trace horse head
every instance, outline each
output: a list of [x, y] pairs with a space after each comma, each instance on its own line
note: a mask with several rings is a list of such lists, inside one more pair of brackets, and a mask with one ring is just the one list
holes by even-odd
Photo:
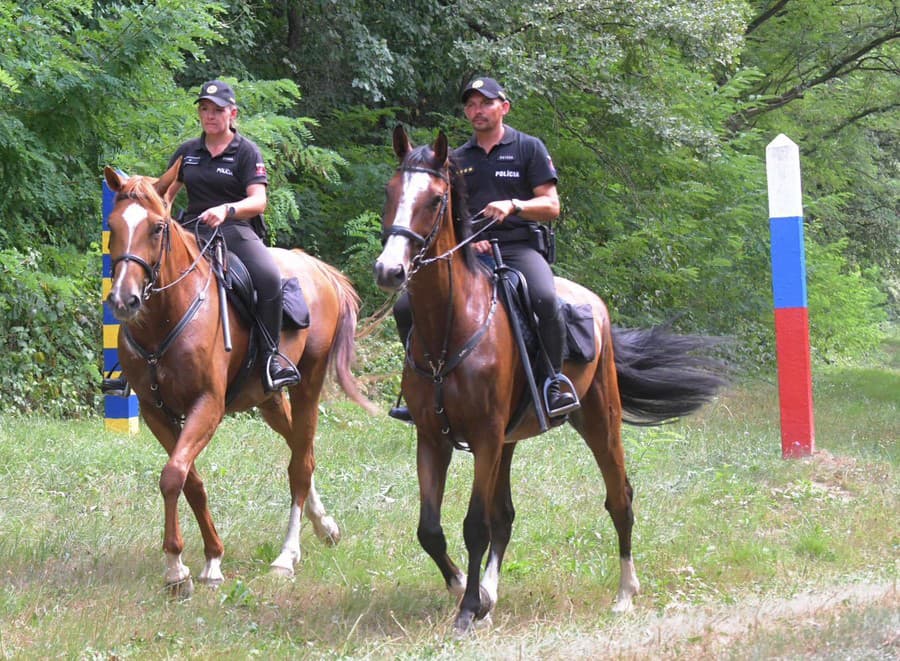
[[169, 234], [170, 206], [167, 194], [177, 175], [181, 159], [179, 158], [160, 178], [153, 178], [138, 176], [128, 177], [107, 166], [104, 170], [105, 181], [115, 194], [114, 205], [108, 217], [112, 284], [107, 303], [116, 319], [126, 323], [138, 315], [158, 276]]
[[398, 168], [386, 187], [386, 201], [382, 218], [382, 231], [383, 249], [374, 266], [376, 282], [385, 291], [396, 291], [405, 285], [415, 262], [437, 248], [437, 238], [442, 228], [447, 228], [452, 236], [452, 226], [441, 221], [449, 214], [450, 168], [448, 140], [444, 133], [440, 131], [432, 146], [414, 147], [402, 126], [398, 125], [393, 132], [393, 146], [400, 163]]

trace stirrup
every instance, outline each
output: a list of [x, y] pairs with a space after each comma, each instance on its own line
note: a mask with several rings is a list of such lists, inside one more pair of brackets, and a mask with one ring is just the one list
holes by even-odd
[[404, 405], [398, 405], [390, 409], [388, 413], [389, 417], [406, 423], [413, 424], [413, 421], [408, 407]]
[[[580, 402], [573, 383], [561, 372], [546, 379], [544, 384], [543, 391], [544, 404], [548, 417], [560, 417], [580, 408]], [[569, 396], [572, 400], [570, 403], [551, 409], [549, 399], [549, 391], [553, 385], [557, 385], [557, 391], [561, 397]], [[562, 384], [566, 385], [567, 391], [563, 391], [558, 388]]]
[[101, 393], [107, 396], [128, 397], [131, 395], [131, 388], [126, 378], [124, 376], [119, 378], [104, 378], [101, 383]]
[[[286, 387], [292, 387], [300, 383], [301, 377], [299, 372], [293, 362], [276, 350], [269, 352], [264, 371], [264, 386], [267, 392], [271, 392], [278, 391]], [[277, 364], [277, 370], [275, 376], [272, 375], [272, 370]]]
[[397, 395], [398, 396], [394, 406], [388, 412], [388, 416], [397, 420], [411, 424], [413, 424], [413, 422], [408, 406], [402, 403], [402, 393]]

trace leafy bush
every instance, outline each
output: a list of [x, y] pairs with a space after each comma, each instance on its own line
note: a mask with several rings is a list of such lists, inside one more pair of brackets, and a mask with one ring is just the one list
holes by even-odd
[[44, 248], [42, 253], [32, 248], [23, 252], [16, 249], [0, 250], [0, 410], [24, 413], [38, 412], [66, 418], [87, 416], [94, 413], [98, 392], [98, 358], [102, 345], [102, 309], [99, 301], [101, 257], [96, 253], [83, 254]]

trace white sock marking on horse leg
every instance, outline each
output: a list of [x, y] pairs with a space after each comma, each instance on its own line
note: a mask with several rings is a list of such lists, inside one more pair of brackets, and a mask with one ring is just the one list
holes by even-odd
[[300, 560], [301, 554], [299, 539], [302, 512], [296, 504], [292, 504], [290, 511], [287, 531], [281, 552], [277, 558], [270, 565], [273, 571], [289, 576], [293, 576], [294, 572], [294, 565]]
[[222, 557], [217, 557], [208, 559], [198, 579], [200, 582], [211, 585], [218, 585], [224, 582], [224, 577], [221, 570]]
[[340, 538], [340, 531], [338, 526], [333, 518], [327, 514], [316, 489], [315, 484], [313, 479], [311, 486], [304, 508], [305, 513], [312, 523], [316, 534], [319, 539], [330, 544], [336, 544]]
[[491, 553], [481, 581], [481, 587], [489, 596], [491, 600], [491, 609], [496, 605], [498, 598], [499, 574], [499, 563], [496, 558], [495, 554]]
[[190, 571], [188, 567], [182, 563], [181, 554], [173, 554], [166, 551], [165, 556], [166, 569], [164, 574], [165, 584], [170, 585], [179, 583], [190, 577]]
[[640, 584], [636, 574], [634, 563], [632, 558], [620, 558], [620, 582], [615, 603], [612, 610], [617, 613], [627, 612], [633, 609], [632, 597], [638, 593], [640, 589]]

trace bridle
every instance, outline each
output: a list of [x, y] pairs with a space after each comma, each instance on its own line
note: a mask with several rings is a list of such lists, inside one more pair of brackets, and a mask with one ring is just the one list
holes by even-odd
[[[115, 274], [116, 267], [121, 263], [133, 262], [139, 265], [145, 272], [147, 276], [147, 281], [142, 290], [142, 300], [147, 301], [153, 293], [158, 293], [175, 286], [196, 269], [199, 262], [206, 254], [219, 232], [216, 228], [210, 238], [201, 249], [189, 268], [173, 281], [161, 287], [155, 286], [159, 278], [162, 265], [166, 255], [171, 251], [171, 242], [170, 225], [173, 219], [168, 217], [164, 220], [162, 229], [163, 235], [158, 256], [154, 264], [150, 264], [140, 256], [132, 253], [125, 253], [111, 260], [110, 269], [111, 275]], [[132, 192], [130, 193], [118, 193], [115, 197], [115, 203], [128, 199], [140, 202], [140, 196]]]
[[[441, 202], [435, 213], [435, 220], [428, 234], [424, 236], [406, 227], [393, 225], [382, 230], [381, 240], [383, 246], [390, 236], [401, 236], [409, 239], [420, 246], [418, 251], [411, 260], [412, 267], [407, 275], [404, 288], [408, 287], [409, 280], [422, 268], [436, 262], [449, 259], [454, 253], [475, 240], [498, 221], [493, 218], [478, 230], [445, 252], [430, 258], [424, 258], [437, 235], [447, 207], [449, 196], [450, 179], [446, 169], [437, 169], [418, 166], [402, 166], [397, 168], [397, 172], [422, 172], [440, 179], [446, 183], [448, 187], [441, 197]], [[480, 212], [472, 218], [472, 222], [483, 220], [483, 216]]]
[[[415, 320], [405, 348], [407, 365], [420, 375], [431, 380], [434, 384], [435, 412], [442, 420], [441, 431], [457, 449], [469, 449], [466, 445], [452, 438], [449, 418], [444, 407], [443, 396], [443, 380], [475, 349], [487, 332], [496, 311], [498, 298], [497, 279], [492, 279], [492, 293], [490, 309], [481, 325], [453, 355], [449, 355], [449, 343], [453, 322], [454, 279], [451, 256], [494, 224], [497, 220], [492, 220], [479, 230], [443, 253], [429, 258], [424, 258], [436, 238], [446, 215], [451, 182], [447, 171], [418, 166], [400, 166], [397, 172], [422, 172], [438, 178], [448, 184], [436, 213], [434, 222], [428, 234], [423, 236], [406, 227], [392, 225], [382, 230], [382, 244], [391, 236], [404, 236], [419, 245], [419, 250], [411, 261], [412, 265], [403, 288], [407, 289], [413, 276], [426, 266], [445, 260], [448, 266], [449, 291], [447, 299], [446, 326], [440, 355], [436, 359], [424, 348], [423, 353], [428, 368], [418, 365], [412, 355], [412, 336], [415, 332]], [[422, 341], [422, 347], [428, 346]]]
[[[122, 330], [126, 339], [134, 351], [147, 362], [150, 379], [150, 390], [154, 394], [156, 407], [164, 411], [177, 427], [183, 424], [184, 415], [178, 415], [165, 404], [160, 393], [158, 373], [158, 364], [164, 355], [196, 315], [205, 299], [212, 280], [212, 269], [210, 269], [205, 284], [198, 292], [179, 321], [153, 351], [142, 346], [134, 337], [128, 324], [123, 325]], [[211, 237], [198, 253], [191, 265], [177, 278], [168, 284], [156, 287], [164, 260], [171, 250], [171, 235], [170, 224], [175, 221], [167, 215], [163, 223], [163, 235], [158, 256], [153, 266], [141, 257], [132, 253], [126, 253], [117, 257], [111, 261], [111, 273], [115, 273], [118, 264], [132, 262], [138, 264], [146, 273], [147, 281], [142, 290], [142, 300], [147, 301], [152, 294], [164, 291], [178, 284], [197, 268], [199, 262], [207, 253], [214, 240], [219, 234], [218, 228], [213, 232]], [[139, 201], [139, 196], [133, 193], [120, 193], [115, 197], [116, 202], [128, 199]]]

